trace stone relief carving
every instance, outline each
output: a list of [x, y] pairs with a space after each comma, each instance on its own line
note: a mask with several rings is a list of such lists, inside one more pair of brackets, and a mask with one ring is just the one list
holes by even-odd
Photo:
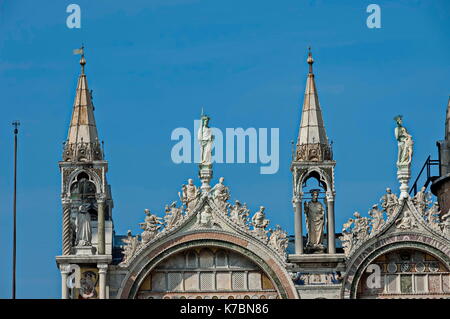
[[398, 229], [405, 230], [409, 230], [413, 228], [417, 228], [418, 227], [416, 222], [413, 216], [411, 216], [411, 212], [409, 210], [405, 210], [403, 214], [404, 214], [402, 218], [395, 221], [396, 227]]
[[215, 224], [213, 215], [212, 210], [210, 206], [206, 204], [198, 214], [197, 217], [197, 224], [202, 227], [206, 227], [210, 228], [214, 226]]
[[144, 222], [139, 224], [142, 230], [143, 229], [144, 230], [141, 235], [141, 238], [142, 244], [145, 244], [151, 240], [158, 234], [158, 230], [164, 225], [161, 218], [151, 213], [149, 209], [145, 209], [144, 211], [146, 215]]

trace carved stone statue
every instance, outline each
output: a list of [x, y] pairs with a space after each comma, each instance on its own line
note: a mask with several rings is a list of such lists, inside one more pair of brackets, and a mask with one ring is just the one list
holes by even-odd
[[181, 195], [179, 194], [181, 202], [186, 206], [188, 212], [192, 212], [196, 205], [199, 197], [200, 193], [197, 187], [193, 184], [193, 180], [189, 179], [187, 185], [183, 185], [182, 187], [182, 191]]
[[266, 228], [268, 225], [270, 221], [269, 220], [265, 218], [265, 207], [261, 206], [260, 205], [260, 210], [256, 212], [252, 218], [253, 231], [259, 236], [264, 238], [267, 236], [267, 232]]
[[413, 216], [411, 216], [411, 214], [409, 210], [406, 210], [404, 213], [403, 217], [395, 222], [397, 230], [398, 229], [407, 230], [417, 227], [416, 223]]
[[92, 233], [91, 226], [91, 218], [90, 214], [87, 209], [87, 204], [79, 205], [79, 209], [75, 220], [76, 242], [76, 246], [91, 246]]
[[397, 165], [408, 165], [411, 163], [413, 152], [413, 141], [411, 135], [408, 133], [406, 128], [402, 124], [402, 116], [398, 116], [393, 119], [397, 122], [397, 126], [395, 129], [395, 136], [398, 142], [398, 156]]
[[130, 230], [128, 230], [126, 238], [122, 239], [122, 242], [126, 244], [123, 247], [123, 251], [124, 257], [122, 262], [123, 264], [127, 263], [134, 254], [139, 246], [139, 242], [137, 236], [132, 236], [132, 234]]
[[176, 201], [174, 201], [170, 206], [170, 210], [166, 204], [166, 206], [164, 219], [166, 223], [165, 229], [171, 229], [180, 220], [182, 216], [181, 208], [177, 208], [176, 205]]
[[371, 230], [371, 234], [373, 234], [377, 232], [382, 228], [385, 223], [383, 216], [383, 211], [379, 210], [377, 204], [374, 204], [368, 214], [372, 217], [371, 222], [372, 229]]
[[212, 227], [214, 223], [212, 211], [211, 207], [209, 205], [205, 205], [202, 210], [198, 213], [197, 218], [197, 224], [203, 227]]
[[211, 191], [215, 200], [219, 207], [223, 209], [227, 207], [227, 203], [226, 202], [229, 198], [230, 196], [228, 187], [223, 184], [225, 178], [221, 177], [219, 179], [219, 183], [218, 183], [213, 187]]
[[230, 219], [237, 224], [243, 227], [247, 226], [248, 219], [249, 213], [250, 212], [245, 203], [243, 205], [237, 200], [236, 199], [235, 204], [235, 205], [231, 207], [230, 214]]
[[427, 206], [431, 203], [429, 200], [429, 195], [426, 191], [426, 187], [424, 185], [418, 193], [414, 196], [413, 201], [414, 204], [416, 208], [422, 215], [425, 213]]
[[381, 203], [381, 206], [386, 213], [387, 215], [388, 220], [391, 218], [395, 210], [399, 205], [399, 202], [397, 196], [393, 193], [392, 192], [390, 188], [386, 188], [386, 194], [380, 199]]
[[145, 209], [144, 211], [146, 215], [144, 222], [139, 224], [141, 229], [145, 230], [141, 233], [142, 244], [145, 244], [152, 240], [157, 234], [163, 223], [161, 222], [162, 218], [158, 217], [155, 215], [151, 213], [149, 209]]
[[306, 245], [308, 249], [313, 250], [321, 251], [325, 248], [322, 243], [323, 238], [324, 222], [324, 208], [322, 204], [318, 201], [318, 196], [319, 194], [317, 190], [311, 190], [312, 200], [304, 203], [304, 210], [306, 217], [306, 222], [308, 233], [308, 240]]
[[200, 163], [207, 166], [212, 164], [212, 148], [214, 137], [211, 129], [208, 125], [210, 119], [207, 115], [202, 115], [201, 120], [201, 124], [198, 133], [198, 140], [200, 144]]
[[284, 255], [287, 247], [288, 245], [288, 241], [287, 234], [284, 230], [283, 231], [279, 225], [276, 225], [275, 229], [271, 230], [271, 234], [269, 240], [269, 244], [278, 252], [282, 255]]

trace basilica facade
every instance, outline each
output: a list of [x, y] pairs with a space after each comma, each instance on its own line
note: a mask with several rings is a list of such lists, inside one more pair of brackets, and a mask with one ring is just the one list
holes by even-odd
[[[309, 51], [307, 62], [309, 66], [298, 137], [291, 165], [292, 181], [292, 196], [294, 235], [290, 236], [267, 216], [263, 206], [253, 213], [240, 200], [230, 200], [230, 187], [223, 177], [215, 179], [211, 154], [213, 139], [207, 115], [202, 115], [198, 136], [201, 158], [198, 168], [180, 189], [174, 186], [174, 201], [165, 207], [165, 216], [159, 217], [146, 209], [139, 234], [116, 234], [114, 230], [112, 192], [107, 180], [108, 164], [99, 141], [91, 95], [85, 72], [86, 59], [81, 51], [81, 73], [79, 77], [68, 135], [60, 163], [62, 212], [62, 253], [55, 259], [61, 274], [61, 295], [63, 299], [117, 299], [121, 298], [158, 299], [302, 299], [320, 298], [341, 299], [372, 298], [450, 298], [450, 124], [449, 103], [447, 111], [445, 140], [438, 141], [439, 159], [439, 175], [432, 178], [419, 190], [410, 187], [413, 140], [400, 116], [396, 118], [395, 137], [398, 143], [397, 176], [400, 186], [392, 185], [381, 199], [377, 199], [366, 217], [357, 212], [342, 226], [335, 224], [335, 197], [334, 172], [336, 164], [324, 124], [313, 72], [313, 57]], [[317, 181], [317, 188], [308, 187], [310, 179]], [[428, 187], [438, 200], [432, 203]]]

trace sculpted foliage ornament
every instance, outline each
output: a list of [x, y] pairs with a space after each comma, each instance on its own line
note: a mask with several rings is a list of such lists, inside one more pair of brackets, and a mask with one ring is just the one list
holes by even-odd
[[123, 256], [124, 254], [123, 260], [121, 264], [125, 264], [128, 263], [129, 259], [134, 255], [140, 244], [137, 236], [132, 236], [132, 234], [130, 230], [128, 230], [126, 238], [122, 239], [122, 242], [126, 244], [123, 247]]
[[248, 208], [247, 210], [247, 206], [245, 202], [242, 206], [242, 204], [237, 200], [236, 199], [235, 204], [236, 205], [231, 206], [230, 213], [230, 219], [236, 224], [244, 228], [248, 229], [250, 227], [248, 226], [249, 220], [249, 214], [250, 212]]
[[269, 238], [269, 243], [279, 254], [284, 255], [287, 247], [288, 245], [288, 241], [287, 232], [281, 229], [280, 225], [276, 225], [275, 229], [271, 229], [270, 232], [271, 234]]

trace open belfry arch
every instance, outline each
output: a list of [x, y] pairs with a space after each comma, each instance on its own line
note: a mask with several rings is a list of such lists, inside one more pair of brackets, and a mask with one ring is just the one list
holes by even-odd
[[[308, 71], [298, 136], [291, 164], [294, 235], [292, 240], [281, 227], [269, 219], [264, 205], [251, 212], [245, 203], [233, 198], [223, 176], [214, 182], [212, 158], [213, 139], [209, 116], [202, 113], [197, 137], [200, 149], [200, 162], [198, 166], [198, 179], [190, 177], [159, 215], [146, 208], [144, 220], [139, 225], [142, 231], [138, 234], [115, 235], [112, 217], [113, 202], [110, 186], [107, 181], [108, 166], [98, 134], [94, 116], [94, 107], [85, 72], [84, 48], [76, 51], [81, 55], [81, 72], [79, 76], [68, 134], [59, 166], [61, 174], [62, 232], [62, 253], [55, 258], [61, 274], [61, 296], [65, 299], [127, 298], [152, 299], [249, 299], [372, 298], [450, 298], [450, 292], [450, 132], [450, 99], [447, 108], [445, 139], [438, 142], [439, 160], [439, 176], [431, 176], [418, 192], [416, 183], [409, 192], [414, 142], [400, 115], [395, 117], [396, 125], [394, 133], [398, 148], [397, 169], [399, 192], [389, 188], [369, 211], [367, 218], [355, 211], [339, 233], [335, 233], [335, 162], [331, 142], [327, 137], [313, 71], [313, 58], [310, 49], [307, 56]], [[427, 190], [429, 184], [436, 201]]]

